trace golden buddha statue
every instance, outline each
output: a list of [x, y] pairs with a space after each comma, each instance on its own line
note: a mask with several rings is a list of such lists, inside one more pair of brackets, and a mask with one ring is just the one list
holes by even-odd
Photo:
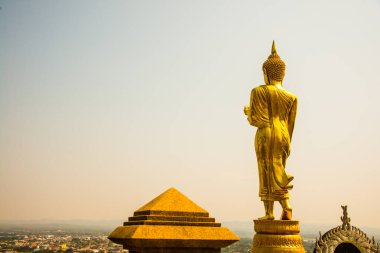
[[277, 53], [274, 40], [271, 54], [262, 66], [265, 84], [252, 89], [250, 100], [250, 105], [243, 108], [250, 125], [258, 127], [255, 138], [255, 149], [257, 158], [259, 175], [259, 195], [264, 204], [265, 210], [265, 216], [258, 219], [261, 220], [274, 220], [274, 216], [273, 211], [274, 201], [279, 201], [283, 209], [280, 220], [292, 220], [292, 209], [290, 204], [288, 191], [293, 187], [290, 183], [293, 179], [292, 175], [287, 174], [285, 170], [286, 161], [290, 153], [290, 145], [296, 116], [297, 106], [297, 97], [283, 88], [282, 83], [285, 73], [285, 64]]

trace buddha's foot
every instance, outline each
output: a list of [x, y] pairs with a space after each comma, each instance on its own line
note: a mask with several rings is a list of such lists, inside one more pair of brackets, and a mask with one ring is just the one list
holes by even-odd
[[286, 208], [284, 208], [282, 212], [281, 218], [279, 219], [284, 220], [292, 220], [292, 209]]
[[274, 216], [272, 215], [266, 215], [264, 216], [257, 219], [259, 220], [274, 220]]

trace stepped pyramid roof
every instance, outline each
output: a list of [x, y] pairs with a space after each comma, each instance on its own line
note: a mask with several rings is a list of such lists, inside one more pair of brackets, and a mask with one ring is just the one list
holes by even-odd
[[192, 213], [196, 214], [197, 213], [208, 214], [208, 212], [204, 209], [199, 206], [183, 194], [176, 189], [172, 187], [167, 190], [137, 210], [136, 209], [135, 214], [146, 212], [153, 212], [157, 211], [162, 212], [169, 212], [188, 213]]
[[173, 187], [166, 191], [135, 211], [133, 216], [128, 219], [122, 226], [118, 227], [110, 234], [108, 238], [115, 243], [121, 244], [127, 249], [137, 252], [156, 252], [157, 248], [165, 248], [166, 252], [180, 252], [188, 252], [194, 252], [195, 248], [210, 249], [203, 252], [213, 252], [217, 249], [228, 246], [240, 239], [228, 229], [215, 222], [215, 218], [209, 217], [209, 213]]

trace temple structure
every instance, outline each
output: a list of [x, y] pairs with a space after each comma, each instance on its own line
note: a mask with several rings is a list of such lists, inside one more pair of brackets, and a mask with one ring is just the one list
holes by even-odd
[[216, 253], [220, 252], [222, 248], [227, 246], [239, 240], [239, 238], [227, 228], [221, 227], [221, 223], [216, 223], [214, 218], [209, 217], [209, 213], [174, 188], [171, 188], [166, 191], [142, 207], [135, 211], [133, 217], [129, 217], [128, 221], [122, 226], [118, 227], [107, 237], [112, 241], [118, 244], [122, 244], [124, 248], [133, 253]]
[[380, 246], [375, 242], [375, 238], [370, 239], [363, 231], [356, 227], [350, 224], [350, 219], [347, 212], [347, 206], [342, 206], [343, 212], [343, 216], [341, 216], [342, 225], [341, 225], [330, 230], [322, 235], [320, 232], [320, 236], [316, 240], [315, 248], [314, 253], [344, 253], [348, 252], [353, 253], [380, 253]]

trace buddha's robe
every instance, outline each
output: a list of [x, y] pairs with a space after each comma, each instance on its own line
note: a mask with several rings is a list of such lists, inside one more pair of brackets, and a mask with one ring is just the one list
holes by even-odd
[[290, 145], [296, 116], [297, 106], [297, 97], [284, 89], [280, 86], [270, 85], [262, 85], [253, 89], [251, 93], [250, 106], [250, 112], [248, 116], [248, 120], [250, 124], [258, 128], [255, 137], [255, 149], [258, 163], [259, 179], [259, 195], [262, 200], [267, 200], [276, 201], [289, 198], [288, 190], [292, 188], [290, 181], [294, 178], [285, 172], [286, 161], [290, 153]]

